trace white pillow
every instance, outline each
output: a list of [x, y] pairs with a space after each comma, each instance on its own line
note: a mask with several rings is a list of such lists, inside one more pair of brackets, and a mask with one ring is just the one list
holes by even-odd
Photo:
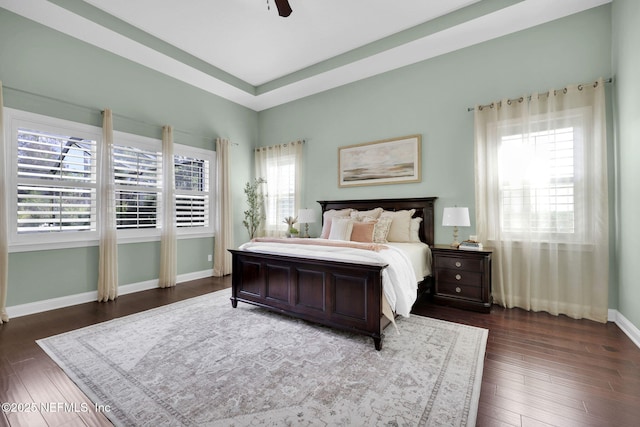
[[331, 222], [331, 226], [330, 233], [328, 239], [331, 240], [343, 240], [350, 241], [351, 235], [353, 228], [353, 220], [347, 218], [333, 217]]
[[410, 228], [410, 242], [421, 242], [419, 234], [419, 229], [422, 218], [418, 217], [411, 219]]
[[323, 217], [323, 226], [320, 237], [325, 239], [329, 237], [331, 226], [332, 221], [331, 221], [333, 217], [349, 217], [349, 215], [353, 209], [347, 208], [348, 209], [336, 210], [329, 210], [324, 212]]
[[390, 242], [411, 242], [410, 233], [411, 218], [415, 212], [415, 208], [410, 210], [390, 211], [385, 211], [381, 214], [381, 218], [386, 217], [391, 217], [392, 221], [390, 229], [386, 239]]

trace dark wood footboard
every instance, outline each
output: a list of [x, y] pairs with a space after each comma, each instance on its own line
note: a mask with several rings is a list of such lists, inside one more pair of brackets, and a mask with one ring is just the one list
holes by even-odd
[[371, 336], [378, 351], [382, 348], [382, 330], [389, 322], [382, 315], [382, 272], [387, 265], [372, 265], [320, 260], [234, 250], [230, 250], [233, 258], [232, 294], [231, 301], [234, 308], [240, 301], [313, 322], [335, 328]]

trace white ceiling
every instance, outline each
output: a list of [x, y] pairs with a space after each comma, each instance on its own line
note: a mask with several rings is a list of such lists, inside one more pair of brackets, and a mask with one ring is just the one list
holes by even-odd
[[[0, 6], [40, 23], [258, 111], [325, 90], [546, 22], [606, 3], [612, 0], [534, 0], [512, 1], [512, 5], [487, 13], [477, 12], [483, 6], [490, 6], [493, 0], [289, 0], [294, 13], [286, 18], [278, 16], [274, 0], [270, 0], [271, 11], [264, 0], [84, 0], [107, 14], [87, 14], [61, 0], [0, 0]], [[431, 27], [437, 18], [469, 6], [481, 7], [468, 13], [469, 19], [455, 21], [447, 27], [444, 18]], [[134, 37], [114, 17], [154, 37]], [[174, 54], [147, 41], [153, 38], [173, 50]], [[394, 41], [393, 34], [414, 28], [416, 36], [406, 33]]]

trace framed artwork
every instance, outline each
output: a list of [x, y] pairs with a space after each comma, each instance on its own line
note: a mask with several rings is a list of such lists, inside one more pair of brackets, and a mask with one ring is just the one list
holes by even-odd
[[402, 137], [370, 142], [338, 148], [339, 163], [339, 187], [409, 183], [421, 181], [421, 135], [411, 135]]

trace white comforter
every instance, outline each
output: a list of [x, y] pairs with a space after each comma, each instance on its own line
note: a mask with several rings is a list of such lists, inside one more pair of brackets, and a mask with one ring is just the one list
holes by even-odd
[[343, 261], [350, 261], [367, 264], [388, 264], [387, 268], [383, 270], [382, 276], [383, 282], [383, 292], [390, 306], [396, 314], [409, 317], [410, 311], [417, 295], [417, 283], [413, 267], [410, 260], [400, 249], [390, 246], [377, 252], [376, 251], [350, 248], [292, 244], [283, 244], [267, 242], [249, 242], [241, 245], [239, 249], [256, 252], [284, 254], [296, 257], [302, 257]]

